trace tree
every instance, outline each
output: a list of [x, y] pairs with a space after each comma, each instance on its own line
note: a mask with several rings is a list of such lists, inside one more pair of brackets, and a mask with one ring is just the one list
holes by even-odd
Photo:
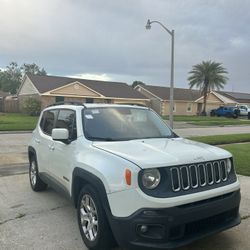
[[146, 84], [141, 81], [134, 81], [132, 84], [133, 89], [134, 88], [138, 85], [144, 85]]
[[41, 68], [37, 65], [35, 63], [29, 64], [24, 63], [21, 68], [22, 68], [23, 74], [32, 73], [30, 74], [39, 75], [47, 75], [47, 73], [44, 68]]
[[38, 75], [45, 75], [47, 74], [44, 68], [41, 68], [37, 65], [35, 63], [29, 64], [24, 63], [20, 68], [16, 62], [11, 62], [6, 68], [5, 70], [0, 70], [0, 90], [2, 90], [6, 92], [10, 92], [12, 94], [16, 94], [16, 93], [18, 89], [21, 84], [23, 76], [27, 73], [30, 73]]
[[2, 90], [6, 92], [10, 92], [11, 94], [15, 94], [21, 82], [22, 77], [22, 73], [20, 68], [16, 62], [11, 62], [6, 68], [6, 70], [1, 71], [0, 74], [0, 85]]
[[218, 63], [213, 61], [202, 61], [202, 63], [194, 65], [191, 71], [187, 74], [191, 75], [188, 78], [190, 88], [196, 87], [199, 88], [203, 97], [203, 108], [202, 115], [206, 115], [207, 94], [212, 90], [215, 89], [219, 90], [223, 88], [226, 83], [228, 79], [228, 77], [224, 74], [228, 74], [227, 70], [222, 66], [222, 63]]

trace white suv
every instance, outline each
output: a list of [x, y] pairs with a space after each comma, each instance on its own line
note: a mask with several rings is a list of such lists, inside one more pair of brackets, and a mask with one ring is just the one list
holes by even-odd
[[239, 209], [240, 199], [240, 187], [234, 169], [232, 155], [228, 152], [222, 149], [178, 137], [155, 112], [145, 107], [118, 105], [92, 104], [51, 105], [42, 112], [28, 148], [30, 167], [30, 181], [33, 191], [43, 191], [48, 185], [63, 192], [70, 198], [77, 209], [77, 215], [80, 232], [88, 249], [101, 250], [111, 249], [115, 242], [124, 247], [131, 249], [169, 249], [181, 246], [208, 235], [213, 234], [232, 227], [240, 223]]
[[239, 115], [246, 116], [247, 116], [250, 111], [250, 106], [248, 105], [240, 105], [236, 107], [240, 108], [239, 109]]

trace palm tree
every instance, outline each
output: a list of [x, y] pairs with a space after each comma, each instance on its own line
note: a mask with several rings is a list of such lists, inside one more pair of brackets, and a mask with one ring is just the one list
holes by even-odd
[[202, 115], [206, 115], [206, 111], [207, 95], [211, 90], [215, 89], [219, 90], [223, 88], [226, 83], [228, 79], [228, 77], [224, 74], [228, 74], [227, 70], [222, 66], [222, 63], [218, 63], [213, 61], [202, 61], [202, 63], [194, 65], [191, 71], [187, 74], [191, 75], [188, 78], [190, 88], [196, 87], [200, 89], [201, 93], [203, 96], [203, 108]]

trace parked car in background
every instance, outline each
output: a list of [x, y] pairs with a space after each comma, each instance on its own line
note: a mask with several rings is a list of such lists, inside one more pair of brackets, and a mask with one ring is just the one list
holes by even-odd
[[250, 106], [248, 105], [240, 105], [236, 107], [239, 109], [239, 115], [246, 116], [247, 116], [250, 111]]
[[236, 118], [239, 116], [240, 111], [238, 107], [228, 106], [222, 106], [217, 109], [214, 109], [210, 111], [210, 115], [212, 116], [216, 116], [220, 117], [220, 116]]

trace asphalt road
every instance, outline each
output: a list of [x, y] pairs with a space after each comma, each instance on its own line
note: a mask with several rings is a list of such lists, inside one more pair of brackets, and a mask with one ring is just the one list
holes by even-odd
[[198, 136], [220, 135], [231, 134], [235, 134], [250, 133], [250, 126], [227, 126], [223, 127], [204, 127], [188, 128], [184, 128], [174, 129], [174, 130], [178, 135], [183, 137]]
[[[76, 219], [76, 211], [69, 201], [51, 189], [38, 193], [33, 192], [29, 185], [27, 174], [21, 174], [5, 176], [10, 173], [4, 174], [0, 167], [0, 174], [2, 171], [2, 177], [0, 177], [0, 250], [22, 250], [41, 249], [54, 250], [65, 249], [78, 250], [87, 249], [84, 245], [80, 236]], [[241, 216], [244, 218], [239, 226], [224, 232], [198, 241], [188, 246], [178, 249], [179, 250], [217, 250], [228, 249], [233, 250], [237, 249], [246, 250], [250, 248], [250, 196], [249, 192], [250, 188], [250, 178], [246, 177], [240, 176], [242, 191]], [[115, 250], [121, 250], [120, 247]]]
[[[31, 138], [31, 133], [0, 133], [0, 165], [24, 164], [28, 162], [27, 155], [27, 145]], [[174, 130], [178, 135], [184, 137], [195, 136], [210, 135], [229, 134], [246, 133], [250, 133], [250, 126], [228, 126], [226, 127], [207, 127], [203, 128], [199, 127], [193, 128], [180, 128]]]

